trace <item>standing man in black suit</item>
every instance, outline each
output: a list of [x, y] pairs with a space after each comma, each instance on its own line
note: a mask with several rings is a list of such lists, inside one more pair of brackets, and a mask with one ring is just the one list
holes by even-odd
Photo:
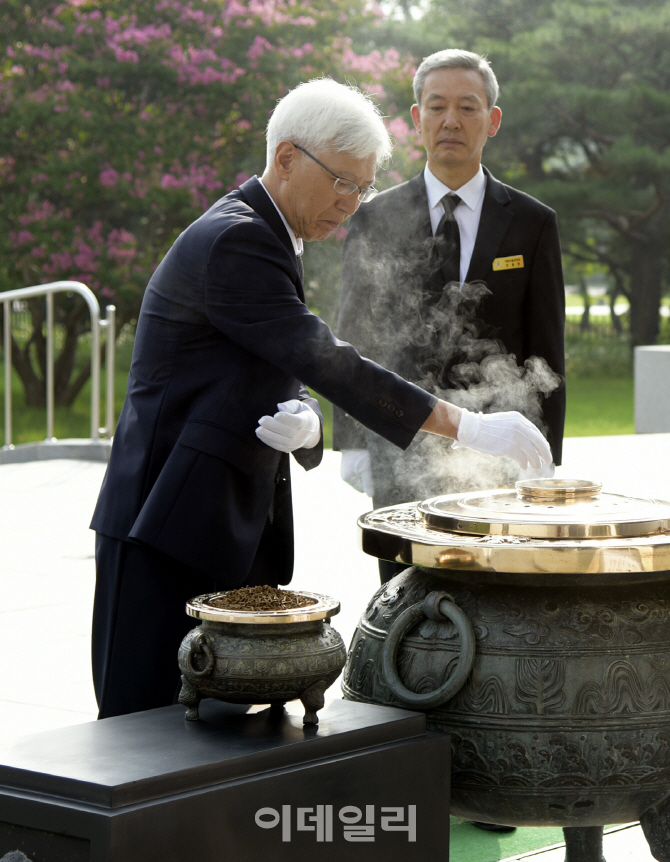
[[[475, 53], [450, 49], [431, 55], [422, 62], [414, 79], [413, 122], [428, 155], [425, 170], [413, 179], [384, 192], [360, 209], [350, 221], [344, 253], [342, 297], [337, 336], [355, 345], [361, 353], [437, 394], [454, 388], [453, 366], [462, 360], [452, 331], [465, 332], [471, 345], [479, 346], [481, 357], [492, 350], [497, 339], [521, 366], [532, 357], [543, 357], [555, 374], [550, 389], [564, 373], [564, 288], [556, 213], [535, 199], [496, 180], [481, 163], [484, 144], [499, 131], [502, 113], [497, 105], [498, 83], [488, 61]], [[334, 418], [334, 448], [342, 450], [342, 478], [374, 498], [375, 508], [433, 495], [472, 489], [472, 476], [446, 479], [436, 471], [417, 470], [414, 443], [406, 453], [391, 449], [384, 440], [338, 408]], [[542, 405], [554, 464], [560, 464], [565, 410], [565, 388], [555, 390]], [[474, 312], [478, 320], [456, 319], [454, 300], [460, 296], [472, 305], [472, 295], [481, 298]], [[383, 583], [396, 573], [397, 564], [380, 562]], [[454, 456], [446, 443], [441, 454], [443, 464]]]
[[287, 584], [292, 577], [293, 549], [289, 453], [307, 470], [319, 465], [322, 451], [319, 406], [302, 384], [309, 385], [398, 447], [407, 447], [419, 429], [460, 439], [466, 445], [538, 464], [551, 458], [546, 442], [533, 425], [516, 413], [482, 417], [445, 402], [362, 357], [354, 348], [337, 340], [327, 326], [304, 305], [301, 256], [303, 242], [325, 239], [366, 199], [373, 197], [376, 165], [390, 155], [391, 142], [375, 105], [358, 91], [327, 79], [300, 85], [278, 104], [267, 128], [267, 169], [216, 203], [180, 235], [149, 281], [138, 321], [126, 399], [116, 431], [111, 457], [94, 516], [97, 576], [93, 625], [93, 673], [100, 718], [173, 704], [180, 684], [176, 650], [191, 624], [183, 609], [186, 601], [197, 594], [255, 584]]

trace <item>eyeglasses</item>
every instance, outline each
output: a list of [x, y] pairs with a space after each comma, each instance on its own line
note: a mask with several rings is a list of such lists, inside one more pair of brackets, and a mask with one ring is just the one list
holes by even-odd
[[372, 187], [362, 187], [352, 181], [340, 177], [300, 145], [294, 144], [292, 145], [307, 155], [318, 164], [335, 177], [334, 188], [337, 193], [344, 196], [351, 195], [358, 190], [358, 199], [361, 203], [370, 201], [378, 194], [378, 190]]

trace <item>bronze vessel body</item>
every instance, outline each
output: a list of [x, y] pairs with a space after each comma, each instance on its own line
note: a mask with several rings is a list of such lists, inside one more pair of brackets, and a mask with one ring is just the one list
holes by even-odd
[[338, 677], [346, 659], [346, 652], [341, 636], [329, 623], [330, 617], [339, 611], [339, 604], [328, 597], [304, 593], [315, 601], [312, 605], [286, 612], [261, 612], [223, 611], [209, 605], [209, 601], [220, 594], [199, 596], [187, 604], [187, 613], [203, 621], [187, 634], [180, 647], [178, 657], [183, 683], [178, 701], [187, 707], [186, 720], [198, 720], [198, 702], [206, 696], [229, 702], [249, 704], [270, 704], [272, 708], [282, 710], [285, 702], [300, 699], [305, 707], [304, 724], [318, 724], [317, 711], [324, 706], [324, 692]]
[[[658, 523], [644, 511], [648, 532], [636, 549], [630, 522], [601, 539], [574, 537], [575, 530], [555, 530], [556, 541], [526, 524], [507, 527], [502, 518], [487, 526], [479, 521], [480, 535], [467, 534], [466, 506], [449, 513], [447, 533], [440, 532], [440, 509], [454, 510], [454, 497], [380, 510], [362, 517], [363, 547], [376, 555], [412, 564], [374, 594], [353, 635], [342, 686], [345, 698], [426, 710], [429, 728], [452, 735], [451, 811], [465, 819], [504, 824], [567, 827], [568, 855], [571, 841], [586, 839], [587, 849], [579, 850], [579, 860], [601, 862], [601, 825], [641, 820], [656, 859], [670, 862], [670, 564], [670, 506], [660, 503]], [[588, 562], [585, 572], [566, 568], [579, 555]], [[517, 571], [500, 570], [500, 562], [514, 562]], [[492, 509], [500, 508], [507, 497], [500, 495]], [[604, 532], [597, 523], [581, 529]]]

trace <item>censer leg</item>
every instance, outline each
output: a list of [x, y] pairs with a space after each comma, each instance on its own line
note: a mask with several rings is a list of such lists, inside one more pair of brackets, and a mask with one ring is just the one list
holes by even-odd
[[641, 825], [652, 855], [660, 862], [670, 862], [670, 796], [658, 805], [647, 810], [640, 818]]
[[591, 826], [587, 827], [563, 827], [566, 846], [565, 862], [605, 862], [602, 851], [603, 845], [603, 826]]
[[323, 708], [325, 703], [324, 694], [330, 683], [325, 680], [319, 680], [302, 693], [300, 699], [305, 709], [305, 714], [303, 720], [303, 725], [314, 725], [318, 724], [318, 720], [317, 711]]
[[187, 707], [185, 719], [191, 721], [195, 721], [199, 720], [199, 703], [202, 697], [186, 677], [182, 674], [181, 679], [182, 685], [178, 699], [179, 703]]

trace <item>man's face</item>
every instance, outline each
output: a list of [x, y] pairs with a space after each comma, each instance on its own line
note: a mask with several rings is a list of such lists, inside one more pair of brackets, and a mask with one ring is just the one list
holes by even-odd
[[[375, 178], [376, 158], [373, 154], [362, 159], [346, 153], [335, 153], [324, 151], [313, 153], [333, 174], [320, 165], [307, 155], [293, 147], [290, 169], [287, 175], [282, 211], [296, 234], [305, 241], [325, 240], [359, 207], [358, 190], [349, 195], [341, 195], [334, 188], [335, 176], [351, 181], [364, 188], [372, 186]], [[290, 144], [283, 142], [278, 146], [278, 155], [281, 148]]]
[[476, 70], [457, 68], [441, 68], [432, 71], [426, 77], [420, 106], [412, 106], [412, 115], [416, 129], [427, 152], [429, 168], [439, 177], [439, 173], [458, 171], [475, 175], [480, 163], [482, 151], [487, 138], [496, 135], [500, 124], [501, 113], [499, 108], [489, 109], [481, 75]]

